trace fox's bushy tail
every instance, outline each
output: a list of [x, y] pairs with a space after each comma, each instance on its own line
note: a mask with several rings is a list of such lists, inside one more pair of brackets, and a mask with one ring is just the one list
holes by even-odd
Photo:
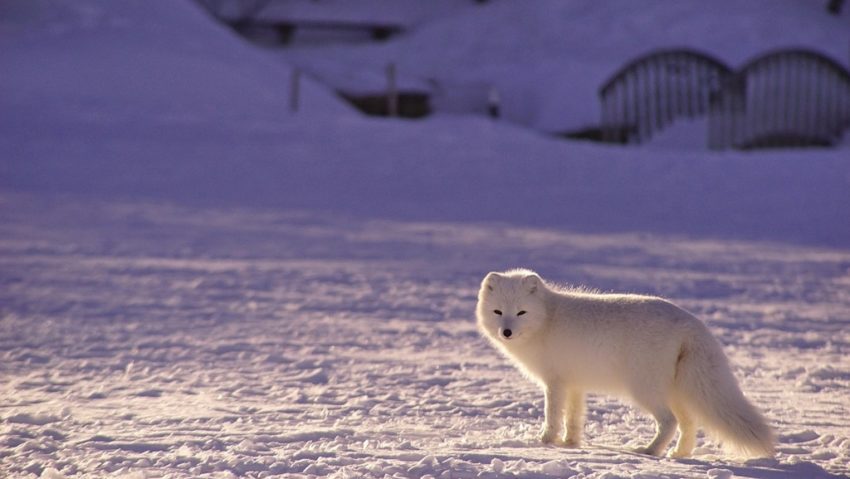
[[744, 396], [718, 341], [706, 330], [699, 332], [693, 340], [685, 342], [677, 365], [676, 376], [677, 392], [682, 395], [691, 413], [695, 416], [702, 427], [711, 435], [722, 442], [725, 447], [749, 457], [764, 457], [773, 456], [775, 451], [775, 440], [773, 432], [761, 414]]

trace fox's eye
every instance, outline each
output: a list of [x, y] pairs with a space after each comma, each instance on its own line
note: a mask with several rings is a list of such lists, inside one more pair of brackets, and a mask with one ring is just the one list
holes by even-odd
[[526, 312], [525, 310], [524, 310], [517, 312], [517, 316], [521, 316], [527, 313]]
[[493, 312], [496, 314], [501, 316], [503, 314], [501, 310], [494, 310]]

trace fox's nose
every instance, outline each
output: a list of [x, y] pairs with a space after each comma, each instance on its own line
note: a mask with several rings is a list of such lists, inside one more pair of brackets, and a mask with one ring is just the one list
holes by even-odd
[[512, 336], [512, 332], [511, 329], [503, 329], [502, 333], [505, 338], [508, 339]]

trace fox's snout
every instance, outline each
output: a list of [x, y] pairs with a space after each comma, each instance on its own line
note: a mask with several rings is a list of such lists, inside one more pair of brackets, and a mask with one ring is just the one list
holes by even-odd
[[500, 328], [499, 331], [500, 336], [504, 338], [505, 339], [509, 339], [512, 337], [513, 333], [511, 329], [509, 328]]

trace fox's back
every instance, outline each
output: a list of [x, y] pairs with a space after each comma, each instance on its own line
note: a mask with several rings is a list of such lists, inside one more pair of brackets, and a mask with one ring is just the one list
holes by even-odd
[[641, 380], [646, 375], [674, 375], [675, 362], [684, 341], [704, 327], [700, 321], [688, 312], [667, 301], [657, 297], [625, 294], [580, 294], [555, 292], [549, 333], [541, 339], [547, 357], [559, 374], [569, 379], [607, 390], [628, 388], [630, 383]]

